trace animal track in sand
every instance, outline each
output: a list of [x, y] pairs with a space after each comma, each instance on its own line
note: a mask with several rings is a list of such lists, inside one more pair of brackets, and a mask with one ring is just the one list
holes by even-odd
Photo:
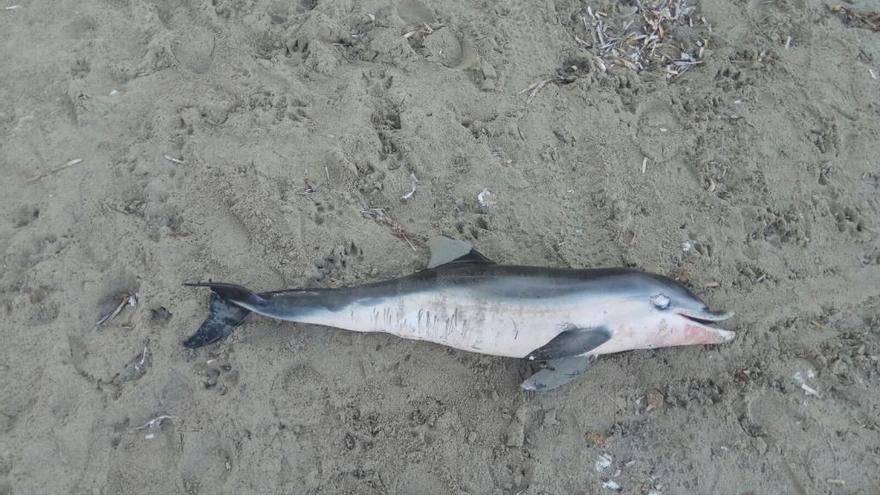
[[754, 226], [752, 231], [749, 235], [749, 239], [761, 239], [768, 242], [775, 247], [779, 248], [784, 244], [793, 244], [804, 247], [810, 240], [810, 230], [799, 208], [793, 206], [782, 212], [777, 212], [768, 207], [763, 211], [759, 212], [754, 220]]
[[205, 389], [215, 391], [220, 395], [225, 395], [229, 392], [230, 388], [237, 386], [239, 379], [239, 372], [230, 364], [224, 361], [216, 360], [211, 360], [198, 372], [202, 380], [202, 384]]
[[300, 123], [310, 120], [309, 115], [306, 110], [308, 105], [302, 100], [291, 95], [283, 94], [278, 94], [271, 90], [266, 89], [252, 94], [248, 97], [247, 104], [247, 108], [254, 119], [260, 122], [273, 123], [275, 124], [290, 121]]
[[736, 91], [740, 91], [746, 87], [754, 85], [754, 81], [751, 77], [743, 75], [742, 71], [730, 66], [726, 66], [723, 68], [718, 70], [715, 75], [715, 86], [725, 92]]
[[40, 215], [40, 209], [34, 205], [22, 205], [10, 216], [14, 227], [17, 228], [25, 227], [38, 219]]
[[[400, 104], [393, 101], [386, 96], [387, 91], [392, 87], [393, 77], [389, 76], [383, 71], [370, 71], [363, 74], [367, 82], [367, 93], [376, 99], [376, 108], [371, 116], [371, 124], [376, 132], [380, 145], [378, 159], [385, 164], [386, 170], [396, 170], [403, 164], [404, 158], [402, 147], [399, 141], [398, 133], [403, 127], [401, 115], [403, 110]], [[357, 162], [357, 166], [359, 175], [370, 175], [376, 170], [367, 162]]]
[[475, 241], [479, 240], [481, 236], [489, 232], [490, 230], [489, 220], [486, 215], [475, 214], [466, 220], [457, 222], [456, 225], [456, 229], [458, 233], [466, 236]]
[[196, 27], [186, 31], [177, 38], [172, 45], [172, 51], [175, 57], [183, 66], [197, 74], [201, 74], [207, 72], [210, 68], [212, 64], [215, 50], [216, 38], [206, 29]]
[[355, 278], [356, 263], [363, 262], [364, 258], [363, 254], [363, 250], [352, 242], [347, 245], [339, 245], [334, 248], [329, 255], [325, 256], [322, 260], [315, 262], [316, 275], [313, 276], [312, 282], [320, 282], [326, 279], [337, 280], [347, 280]]
[[[296, 364], [280, 372], [274, 377], [271, 389], [271, 403], [274, 413], [282, 428], [297, 427], [315, 427], [327, 420], [331, 409], [329, 398], [328, 385], [324, 376], [307, 364]], [[295, 410], [298, 414], [294, 417], [288, 413]]]
[[681, 142], [680, 135], [682, 127], [671, 105], [661, 100], [649, 101], [639, 105], [636, 111], [637, 126], [636, 135], [640, 149], [644, 155], [653, 161], [664, 162], [679, 155], [681, 150]]

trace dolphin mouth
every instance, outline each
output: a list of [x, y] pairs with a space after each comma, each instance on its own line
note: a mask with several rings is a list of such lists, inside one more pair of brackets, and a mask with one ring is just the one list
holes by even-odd
[[704, 324], [723, 321], [729, 319], [734, 316], [735, 313], [722, 311], [713, 311], [706, 309], [698, 312], [694, 311], [682, 310], [676, 311], [679, 315], [698, 323]]
[[711, 311], [707, 309], [698, 312], [684, 311], [679, 311], [677, 314], [686, 320], [693, 323], [685, 325], [686, 331], [693, 337], [693, 343], [712, 344], [720, 344], [732, 341], [737, 336], [735, 332], [718, 328], [711, 324], [725, 320], [733, 316], [733, 312], [717, 312]]

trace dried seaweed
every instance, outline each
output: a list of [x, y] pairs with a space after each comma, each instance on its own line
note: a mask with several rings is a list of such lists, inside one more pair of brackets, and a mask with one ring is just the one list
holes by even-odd
[[696, 7], [689, 5], [687, 0], [661, 0], [649, 3], [636, 0], [631, 5], [617, 4], [609, 5], [607, 11], [595, 10], [589, 6], [580, 14], [583, 26], [590, 39], [586, 40], [576, 37], [576, 41], [589, 49], [597, 57], [596, 64], [602, 73], [615, 66], [623, 66], [638, 73], [653, 68], [661, 70], [670, 78], [683, 74], [693, 67], [702, 63], [703, 52], [708, 40], [697, 35], [700, 26], [711, 32], [711, 28], [703, 17], [698, 18], [695, 25]]

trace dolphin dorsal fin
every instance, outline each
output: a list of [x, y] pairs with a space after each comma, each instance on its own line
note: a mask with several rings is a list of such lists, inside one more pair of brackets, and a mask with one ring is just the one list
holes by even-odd
[[458, 240], [443, 236], [433, 238], [428, 241], [431, 257], [430, 261], [427, 266], [429, 268], [435, 268], [442, 265], [454, 263], [472, 263], [495, 264], [490, 260], [473, 248], [473, 246], [467, 241]]

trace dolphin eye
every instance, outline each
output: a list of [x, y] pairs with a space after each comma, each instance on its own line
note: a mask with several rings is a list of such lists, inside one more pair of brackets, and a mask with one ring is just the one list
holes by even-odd
[[656, 295], [652, 296], [650, 300], [653, 306], [654, 306], [658, 309], [664, 310], [669, 308], [671, 302], [670, 298], [661, 293]]

